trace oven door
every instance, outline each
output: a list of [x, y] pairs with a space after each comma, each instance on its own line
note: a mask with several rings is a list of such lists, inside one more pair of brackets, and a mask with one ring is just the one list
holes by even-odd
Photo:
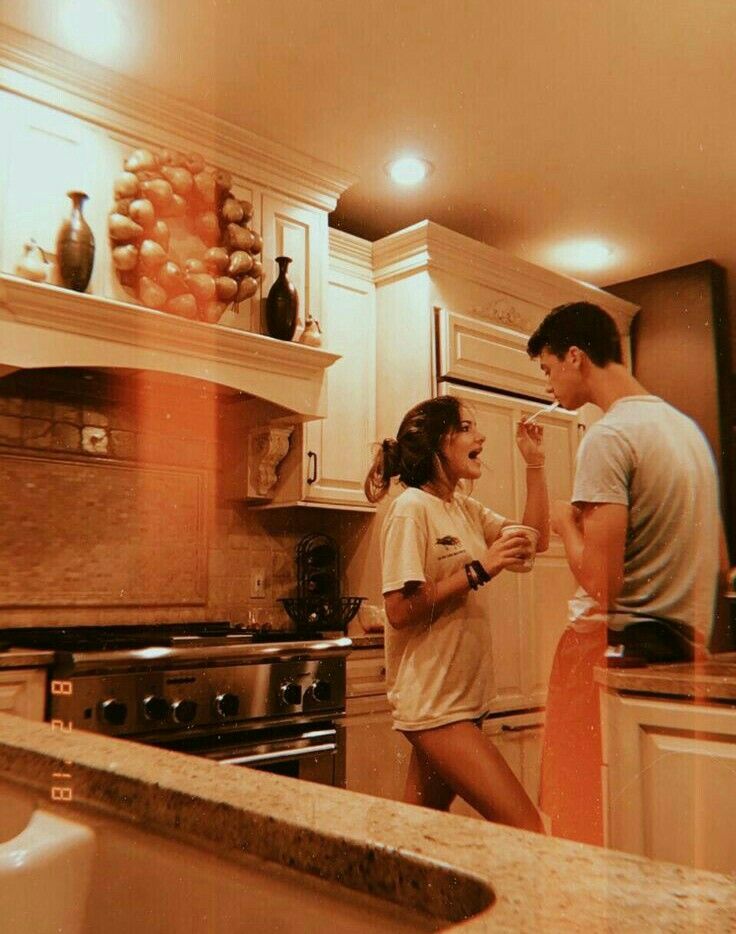
[[329, 723], [242, 732], [205, 738], [170, 745], [166, 748], [204, 757], [223, 765], [246, 767], [344, 788], [345, 781], [344, 732], [342, 727]]

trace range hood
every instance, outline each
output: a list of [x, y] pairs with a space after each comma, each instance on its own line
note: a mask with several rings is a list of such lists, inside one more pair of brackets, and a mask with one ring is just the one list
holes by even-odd
[[184, 319], [138, 305], [31, 282], [6, 274], [0, 274], [0, 375], [22, 368], [71, 367], [121, 368], [156, 371], [213, 382], [258, 397], [293, 413], [293, 421], [305, 421], [326, 416], [326, 371], [340, 356], [326, 351], [241, 330]]

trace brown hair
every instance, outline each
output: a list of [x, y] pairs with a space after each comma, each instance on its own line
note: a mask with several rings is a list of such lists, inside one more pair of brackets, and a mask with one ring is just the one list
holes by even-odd
[[386, 493], [393, 478], [398, 478], [399, 482], [408, 487], [420, 487], [436, 478], [441, 441], [450, 432], [459, 430], [461, 426], [461, 401], [453, 396], [439, 396], [424, 401], [411, 408], [403, 418], [395, 439], [386, 438], [378, 448], [373, 463], [364, 483], [364, 490], [369, 502], [378, 502]]

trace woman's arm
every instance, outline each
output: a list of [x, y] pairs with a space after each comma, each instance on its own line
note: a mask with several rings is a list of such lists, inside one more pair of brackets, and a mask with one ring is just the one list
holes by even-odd
[[545, 456], [542, 444], [543, 429], [535, 424], [528, 425], [522, 421], [517, 426], [516, 442], [526, 463], [526, 502], [522, 522], [537, 529], [539, 536], [537, 552], [546, 551], [549, 545], [549, 501], [545, 469]]
[[[401, 629], [419, 624], [432, 622], [439, 614], [448, 601], [459, 596], [465, 596], [471, 589], [467, 573], [464, 566], [451, 575], [437, 582], [411, 581], [405, 583], [402, 589], [389, 592], [383, 596], [388, 623], [395, 629]], [[528, 541], [522, 534], [502, 539], [498, 538], [487, 550], [481, 562], [492, 579], [504, 568], [528, 553]]]

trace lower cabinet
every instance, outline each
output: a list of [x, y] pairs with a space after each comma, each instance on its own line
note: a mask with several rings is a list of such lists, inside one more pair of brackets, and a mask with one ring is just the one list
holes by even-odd
[[45, 711], [46, 681], [47, 674], [45, 669], [10, 669], [0, 671], [0, 712], [22, 716], [28, 719], [37, 720], [43, 720]]
[[383, 649], [355, 650], [347, 661], [347, 690], [346, 713], [344, 721], [346, 752], [346, 789], [394, 800], [402, 800], [407, 769], [411, 750], [409, 742], [397, 731], [392, 729], [392, 719], [386, 695], [386, 676]]
[[600, 695], [603, 720], [603, 780], [606, 805], [606, 844], [614, 848], [653, 858], [726, 873], [736, 870], [736, 706], [723, 706], [618, 694], [607, 689]]
[[[501, 753], [535, 805], [538, 804], [543, 725], [543, 712], [534, 711], [487, 719], [483, 725], [484, 734], [491, 740]], [[451, 812], [465, 816], [480, 817], [477, 811], [461, 799], [456, 798], [451, 808]]]
[[[386, 694], [384, 653], [381, 648], [354, 651], [347, 661], [347, 691], [346, 714], [344, 721], [346, 749], [346, 787], [350, 790], [395, 800], [402, 800], [411, 750], [409, 742], [397, 731], [392, 729], [392, 720]], [[543, 713], [536, 711], [486, 719], [483, 729], [486, 735], [500, 750], [534, 802], [538, 799], [543, 720]], [[458, 798], [451, 808], [452, 813], [478, 817], [478, 813]]]

